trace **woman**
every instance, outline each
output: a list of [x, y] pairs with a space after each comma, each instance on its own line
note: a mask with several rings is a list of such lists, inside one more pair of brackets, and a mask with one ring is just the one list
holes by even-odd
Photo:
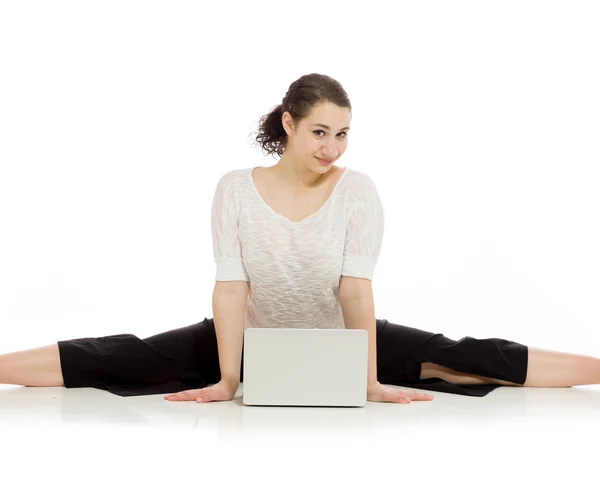
[[413, 400], [432, 400], [433, 396], [420, 392], [400, 391], [384, 386], [390, 384], [480, 397], [501, 386], [561, 387], [600, 383], [600, 359], [531, 348], [515, 342], [497, 338], [477, 339], [468, 336], [458, 340], [375, 318], [371, 282], [381, 246], [384, 226], [383, 208], [374, 183], [365, 173], [335, 165], [347, 148], [352, 106], [341, 84], [326, 75], [309, 74], [292, 83], [281, 105], [262, 118], [256, 139], [264, 151], [282, 157], [276, 165], [266, 168], [251, 168], [229, 171], [219, 180], [213, 200], [211, 222], [214, 255], [217, 267], [213, 304], [214, 318], [142, 339], [130, 334], [64, 340], [44, 347], [0, 355], [0, 383], [40, 386], [94, 387], [125, 396], [164, 393], [167, 400], [227, 401], [233, 398], [243, 378], [243, 332], [246, 327], [349, 328], [367, 329], [369, 338], [368, 401], [407, 403]]

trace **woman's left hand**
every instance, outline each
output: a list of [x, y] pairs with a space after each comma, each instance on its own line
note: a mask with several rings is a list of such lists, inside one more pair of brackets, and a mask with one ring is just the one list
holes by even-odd
[[367, 391], [367, 400], [374, 402], [387, 402], [402, 403], [404, 404], [409, 403], [413, 400], [422, 401], [429, 401], [433, 400], [433, 396], [423, 393], [398, 390], [387, 387], [378, 382], [368, 386]]

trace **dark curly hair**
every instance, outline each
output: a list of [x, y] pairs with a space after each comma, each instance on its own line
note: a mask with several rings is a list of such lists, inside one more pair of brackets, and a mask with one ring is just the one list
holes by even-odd
[[291, 84], [281, 104], [260, 119], [258, 132], [250, 135], [255, 135], [254, 145], [259, 144], [266, 155], [277, 154], [281, 158], [287, 143], [287, 134], [282, 124], [283, 112], [288, 111], [296, 123], [307, 117], [314, 106], [324, 102], [329, 102], [341, 107], [351, 108], [351, 104], [347, 94], [340, 83], [327, 75], [313, 73], [302, 76]]

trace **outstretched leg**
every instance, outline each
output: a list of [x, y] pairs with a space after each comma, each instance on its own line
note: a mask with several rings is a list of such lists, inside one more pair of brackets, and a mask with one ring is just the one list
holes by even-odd
[[568, 387], [580, 385], [600, 384], [600, 358], [584, 355], [558, 352], [536, 348], [528, 347], [528, 359], [527, 378], [523, 385], [493, 378], [456, 371], [431, 362], [423, 363], [421, 371], [421, 379], [436, 377], [455, 384], [497, 384], [507, 386], [543, 387], [549, 388], [554, 387]]
[[55, 387], [64, 386], [59, 354], [57, 343], [37, 348], [13, 352], [0, 355], [0, 384], [11, 384], [29, 386]]
[[460, 394], [470, 391], [494, 390], [483, 386], [495, 384], [502, 385], [519, 384], [523, 385], [526, 381], [528, 367], [528, 349], [526, 345], [500, 338], [489, 338], [479, 339], [468, 336], [455, 340], [444, 335], [390, 322], [384, 319], [377, 319], [378, 375], [383, 383], [402, 385], [418, 385], [434, 390], [452, 390], [456, 392], [458, 388], [448, 388], [442, 384], [432, 382], [429, 378], [439, 378], [446, 384], [482, 385], [482, 388], [462, 388]]
[[220, 379], [217, 342], [212, 318], [203, 321], [173, 329], [144, 338], [126, 333], [95, 337], [85, 337], [63, 340], [47, 346], [0, 355], [0, 384], [11, 384], [29, 386], [62, 386], [67, 388], [90, 387], [102, 389], [121, 396], [131, 396], [181, 391], [217, 383]]

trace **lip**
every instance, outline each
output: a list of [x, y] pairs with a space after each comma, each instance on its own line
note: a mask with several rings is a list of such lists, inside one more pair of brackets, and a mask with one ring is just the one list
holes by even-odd
[[334, 160], [333, 159], [329, 160], [326, 160], [318, 157], [314, 157], [316, 158], [320, 161], [328, 163], [330, 163]]

